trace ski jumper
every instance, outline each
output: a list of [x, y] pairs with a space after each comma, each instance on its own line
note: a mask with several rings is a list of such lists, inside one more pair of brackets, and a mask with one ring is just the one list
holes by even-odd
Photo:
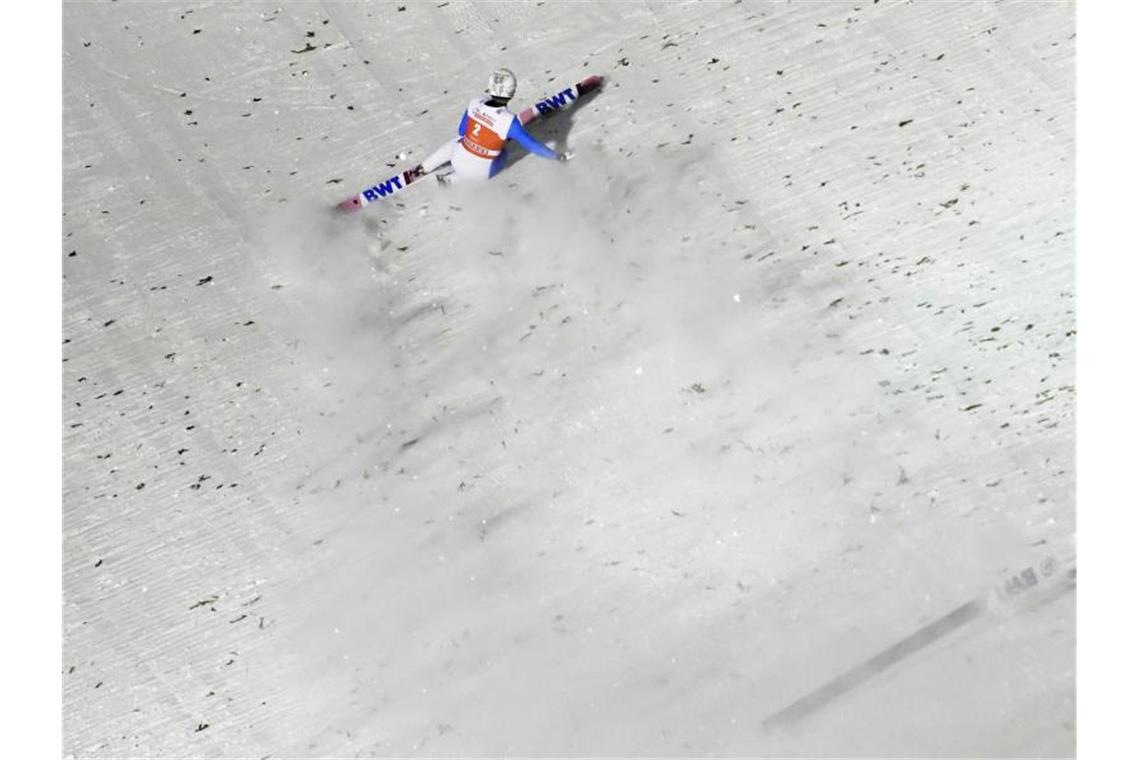
[[533, 154], [550, 159], [557, 159], [557, 153], [538, 141], [527, 132], [516, 116], [505, 106], [493, 107], [488, 104], [489, 96], [472, 100], [458, 125], [458, 137], [443, 145], [429, 156], [422, 165], [425, 172], [431, 172], [450, 161], [457, 179], [488, 179], [500, 171], [505, 164], [507, 156], [506, 144], [508, 140], [516, 141]]

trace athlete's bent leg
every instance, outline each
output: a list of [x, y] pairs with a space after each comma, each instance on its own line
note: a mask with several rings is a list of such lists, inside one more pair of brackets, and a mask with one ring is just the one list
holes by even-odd
[[452, 159], [452, 166], [455, 171], [454, 180], [458, 181], [477, 180], [484, 180], [489, 179], [492, 160], [476, 156], [465, 149], [461, 146], [457, 146]]
[[453, 153], [456, 148], [460, 138], [456, 137], [442, 145], [430, 154], [420, 165], [425, 173], [430, 173], [452, 160]]

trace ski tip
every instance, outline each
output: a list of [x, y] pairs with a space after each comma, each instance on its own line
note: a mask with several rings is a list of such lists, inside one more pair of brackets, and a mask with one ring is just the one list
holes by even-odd
[[579, 93], [585, 93], [601, 87], [604, 82], [604, 77], [601, 75], [593, 75], [579, 82], [578, 87]]
[[358, 210], [364, 206], [360, 196], [355, 196], [339, 203], [338, 207], [341, 211], [348, 212], [353, 212]]

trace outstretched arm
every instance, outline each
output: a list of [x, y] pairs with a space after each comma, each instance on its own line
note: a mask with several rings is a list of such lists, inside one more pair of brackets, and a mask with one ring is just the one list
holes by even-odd
[[557, 153], [538, 141], [528, 133], [516, 116], [511, 124], [507, 137], [520, 143], [525, 149], [534, 154], [547, 159], [556, 159], [559, 157]]

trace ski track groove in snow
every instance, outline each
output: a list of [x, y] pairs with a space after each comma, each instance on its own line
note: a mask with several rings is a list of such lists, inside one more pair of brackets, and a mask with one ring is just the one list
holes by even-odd
[[[763, 721], [1028, 567], [1073, 563], [1073, 4], [1062, 3], [451, 3], [67, 4], [64, 10], [64, 749], [77, 757], [539, 754], [830, 754], [1069, 755], [1073, 754], [1073, 594], [972, 620], [785, 727]], [[522, 158], [480, 194], [425, 186], [336, 222], [314, 212], [423, 155], [448, 136], [491, 67], [513, 66], [524, 103], [593, 72], [607, 75], [605, 91], [534, 132], [579, 154], [567, 167]]]

